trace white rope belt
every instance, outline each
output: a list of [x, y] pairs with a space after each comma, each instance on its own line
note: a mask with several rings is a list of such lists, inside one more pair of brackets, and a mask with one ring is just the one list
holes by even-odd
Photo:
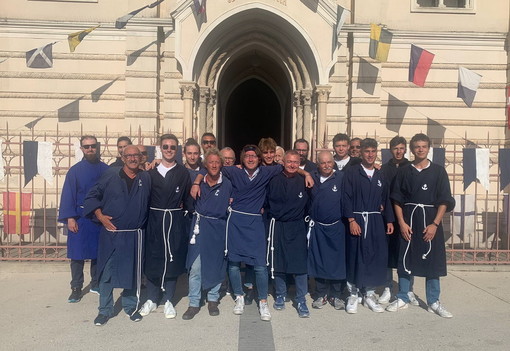
[[115, 233], [124, 232], [137, 232], [137, 241], [138, 245], [137, 249], [136, 278], [136, 290], [137, 302], [136, 307], [132, 313], [132, 315], [138, 311], [140, 301], [141, 289], [142, 265], [142, 258], [143, 254], [142, 250], [143, 238], [143, 233], [142, 229], [138, 228], [137, 229], [111, 230], [107, 229], [107, 231]]
[[[415, 203], [406, 203], [403, 205], [408, 206], [414, 206], [414, 207], [411, 213], [410, 220], [410, 226], [412, 230], [413, 224], [413, 217], [415, 212], [417, 208], [421, 208], [422, 209], [423, 217], [423, 225], [425, 229], [427, 227], [426, 222], [426, 214], [425, 207], [434, 207], [434, 205], [421, 204]], [[411, 240], [409, 240], [403, 257], [403, 266], [405, 271], [409, 274], [411, 274], [411, 271], [407, 269], [406, 264], [406, 257], [410, 246]], [[422, 259], [426, 259], [431, 250], [431, 241], [429, 241], [429, 247], [428, 251], [424, 254], [422, 255]]]
[[353, 212], [353, 213], [361, 215], [364, 221], [364, 239], [366, 239], [367, 232], [369, 219], [369, 215], [374, 214], [380, 214], [382, 213], [378, 211], [374, 211], [370, 212], [365, 211], [363, 212]]
[[338, 220], [332, 223], [323, 223], [316, 221], [313, 220], [310, 216], [306, 216], [304, 221], [308, 223], [307, 241], [309, 247], [309, 243], [311, 235], [311, 230], [315, 225], [315, 223], [319, 224], [323, 226], [332, 226], [338, 223], [341, 220]]
[[228, 231], [230, 219], [233, 212], [240, 214], [252, 216], [261, 216], [261, 214], [256, 214], [239, 211], [232, 209], [229, 205], [228, 210], [229, 214], [228, 215], [226, 223], [225, 245], [225, 248], [224, 253], [226, 257], [228, 253]]
[[271, 218], [269, 225], [269, 227], [268, 240], [267, 238], [268, 244], [266, 258], [266, 265], [268, 266], [270, 265], [269, 258], [270, 253], [271, 255], [271, 268], [270, 270], [271, 274], [271, 278], [274, 279], [274, 232], [275, 222], [276, 222], [275, 218]]
[[200, 219], [201, 217], [213, 220], [218, 220], [219, 218], [208, 216], [203, 215], [195, 211], [196, 219], [193, 231], [192, 239], [191, 237], [189, 244], [194, 245], [196, 242], [196, 236], [199, 235], [200, 231], [200, 225], [199, 227]]
[[[166, 274], [168, 258], [168, 255], [170, 258], [170, 262], [173, 262], [173, 255], [171, 251], [170, 238], [170, 232], [172, 228], [173, 222], [173, 216], [172, 212], [179, 211], [183, 210], [181, 208], [169, 209], [165, 209], [150, 207], [151, 210], [159, 211], [164, 212], [162, 220], [162, 233], [164, 245], [165, 261], [161, 283], [161, 290], [165, 292], [164, 283], [164, 278]], [[170, 223], [169, 227], [167, 231], [165, 231], [165, 220], [168, 213], [170, 216]]]

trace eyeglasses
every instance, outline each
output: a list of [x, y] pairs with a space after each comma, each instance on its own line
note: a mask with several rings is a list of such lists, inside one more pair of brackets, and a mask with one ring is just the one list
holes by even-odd
[[147, 151], [143, 151], [142, 150], [141, 155], [146, 156], [147, 156], [148, 152], [147, 154]]
[[122, 155], [127, 159], [128, 158], [137, 158], [141, 156], [140, 154], [126, 154]]
[[97, 144], [90, 144], [88, 145], [82, 145], [83, 150], [84, 149], [89, 149], [91, 148], [95, 149], [97, 148]]
[[216, 143], [216, 141], [214, 140], [203, 140], [202, 143], [203, 145], [207, 145], [207, 144], [211, 145], [215, 145]]
[[177, 150], [177, 146], [176, 145], [172, 145], [164, 144], [166, 145], [162, 145], [162, 149], [164, 150], [168, 150], [169, 149], [174, 151]]

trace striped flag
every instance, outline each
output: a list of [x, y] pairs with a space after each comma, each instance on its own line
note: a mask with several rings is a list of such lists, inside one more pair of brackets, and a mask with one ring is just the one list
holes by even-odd
[[393, 34], [380, 26], [375, 24], [371, 24], [370, 40], [369, 51], [369, 56], [373, 59], [375, 59], [381, 62], [386, 62], [388, 57], [389, 51], [391, 44]]
[[52, 47], [56, 42], [54, 42], [43, 46], [26, 52], [26, 63], [27, 67], [32, 68], [50, 68], [53, 66]]
[[31, 205], [32, 193], [3, 192], [4, 224], [4, 228], [3, 230], [5, 234], [30, 234], [30, 229], [29, 225], [31, 210]]
[[465, 103], [468, 107], [472, 107], [473, 102], [482, 76], [470, 70], [463, 67], [459, 67], [459, 76], [457, 97], [462, 98]]
[[52, 146], [51, 142], [23, 141], [23, 158], [25, 182], [25, 186], [32, 180], [35, 175], [39, 174], [51, 185], [53, 184], [52, 165], [53, 165], [52, 154]]
[[445, 149], [443, 148], [436, 148], [430, 147], [429, 152], [427, 157], [430, 161], [443, 167], [445, 167]]
[[408, 80], [419, 86], [423, 87], [425, 83], [426, 78], [435, 55], [426, 50], [412, 44], [411, 45], [411, 51], [409, 67], [409, 76]]
[[77, 32], [68, 35], [68, 40], [70, 51], [70, 52], [74, 52], [76, 48], [87, 35], [100, 26], [98, 24], [98, 26], [90, 28]]
[[194, 2], [195, 10], [197, 14], [201, 14], [206, 12], [206, 0], [194, 0]]
[[472, 182], [478, 180], [483, 187], [487, 190], [489, 190], [489, 178], [490, 158], [489, 149], [475, 148], [463, 148], [463, 167], [464, 175], [463, 173], [464, 190], [466, 190]]
[[116, 29], [121, 29], [125, 27], [129, 20], [140, 12], [147, 8], [151, 8], [155, 7], [165, 0], [160, 0], [135, 10], [121, 17], [117, 18], [115, 25]]

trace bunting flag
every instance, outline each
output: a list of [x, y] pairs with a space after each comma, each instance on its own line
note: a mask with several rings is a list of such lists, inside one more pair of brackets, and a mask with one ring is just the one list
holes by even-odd
[[387, 60], [393, 34], [380, 26], [375, 24], [371, 24], [370, 40], [369, 51], [369, 56], [373, 59], [375, 59], [381, 62], [386, 62]]
[[51, 68], [53, 65], [52, 46], [57, 42], [53, 42], [44, 46], [26, 52], [26, 63], [27, 67], [32, 68]]
[[432, 162], [443, 167], [445, 167], [445, 149], [443, 148], [436, 148], [430, 147], [429, 152], [427, 158]]
[[341, 30], [344, 24], [346, 19], [350, 16], [351, 12], [351, 11], [346, 9], [341, 6], [338, 5], [337, 8], [337, 21], [336, 30], [337, 38], [339, 37]]
[[487, 190], [489, 190], [489, 149], [473, 148], [463, 148], [463, 168], [464, 172], [463, 176], [464, 188], [464, 192], [472, 182], [478, 180], [483, 187]]
[[121, 29], [125, 27], [129, 20], [143, 10], [147, 8], [153, 8], [155, 7], [164, 1], [165, 0], [159, 0], [148, 5], [144, 6], [129, 13], [121, 17], [117, 18], [115, 25], [116, 29]]
[[68, 40], [70, 52], [74, 52], [76, 48], [86, 36], [94, 30], [98, 28], [100, 25], [90, 28], [77, 32], [68, 35]]
[[3, 148], [2, 143], [3, 145], [3, 141], [4, 140], [0, 139], [0, 181], [4, 181], [3, 180], [5, 176], [4, 167], [3, 152]]
[[409, 76], [408, 80], [413, 83], [423, 88], [426, 78], [435, 55], [426, 50], [412, 44], [411, 45], [411, 50], [409, 68]]
[[462, 98], [462, 99], [468, 107], [472, 107], [473, 102], [482, 76], [474, 72], [463, 67], [459, 67], [459, 76], [457, 97]]
[[206, 0], [194, 0], [194, 2], [195, 10], [197, 14], [201, 14], [206, 12]]
[[52, 156], [52, 146], [51, 142], [23, 141], [23, 157], [25, 181], [25, 186], [32, 180], [35, 175], [39, 174], [51, 185], [53, 184], [52, 167], [53, 163]]
[[[476, 231], [475, 224], [475, 195], [463, 195], [454, 195], [455, 203], [455, 207], [453, 211], [453, 234], [459, 237], [462, 242], [469, 244], [469, 247], [474, 247], [475, 242], [474, 240]], [[454, 244], [458, 242], [454, 240]]]
[[30, 233], [30, 229], [29, 224], [31, 211], [31, 205], [32, 193], [3, 192], [3, 200], [4, 226], [3, 230], [5, 234], [26, 234]]
[[57, 208], [42, 208], [40, 209], [34, 209], [33, 240], [35, 241], [40, 238], [43, 234], [47, 233], [56, 239], [57, 233]]
[[499, 150], [498, 160], [498, 164], [500, 169], [500, 190], [503, 191], [505, 187], [509, 185], [510, 183], [510, 149], [506, 148], [504, 148]]

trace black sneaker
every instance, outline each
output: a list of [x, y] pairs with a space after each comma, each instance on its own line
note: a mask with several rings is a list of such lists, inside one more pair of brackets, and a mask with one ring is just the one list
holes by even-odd
[[143, 318], [139, 312], [137, 310], [136, 312], [132, 313], [134, 312], [129, 313], [129, 317], [131, 321], [136, 322], [138, 322], [142, 320]]
[[68, 299], [68, 302], [71, 303], [76, 303], [80, 301], [82, 296], [82, 292], [81, 288], [72, 288], [72, 292]]
[[255, 289], [253, 288], [249, 289], [247, 289], [246, 295], [244, 301], [245, 299], [245, 305], [250, 305], [252, 304], [255, 297]]
[[106, 324], [109, 318], [109, 317], [103, 314], [97, 314], [99, 315], [95, 318], [94, 323], [97, 326], [102, 326]]

